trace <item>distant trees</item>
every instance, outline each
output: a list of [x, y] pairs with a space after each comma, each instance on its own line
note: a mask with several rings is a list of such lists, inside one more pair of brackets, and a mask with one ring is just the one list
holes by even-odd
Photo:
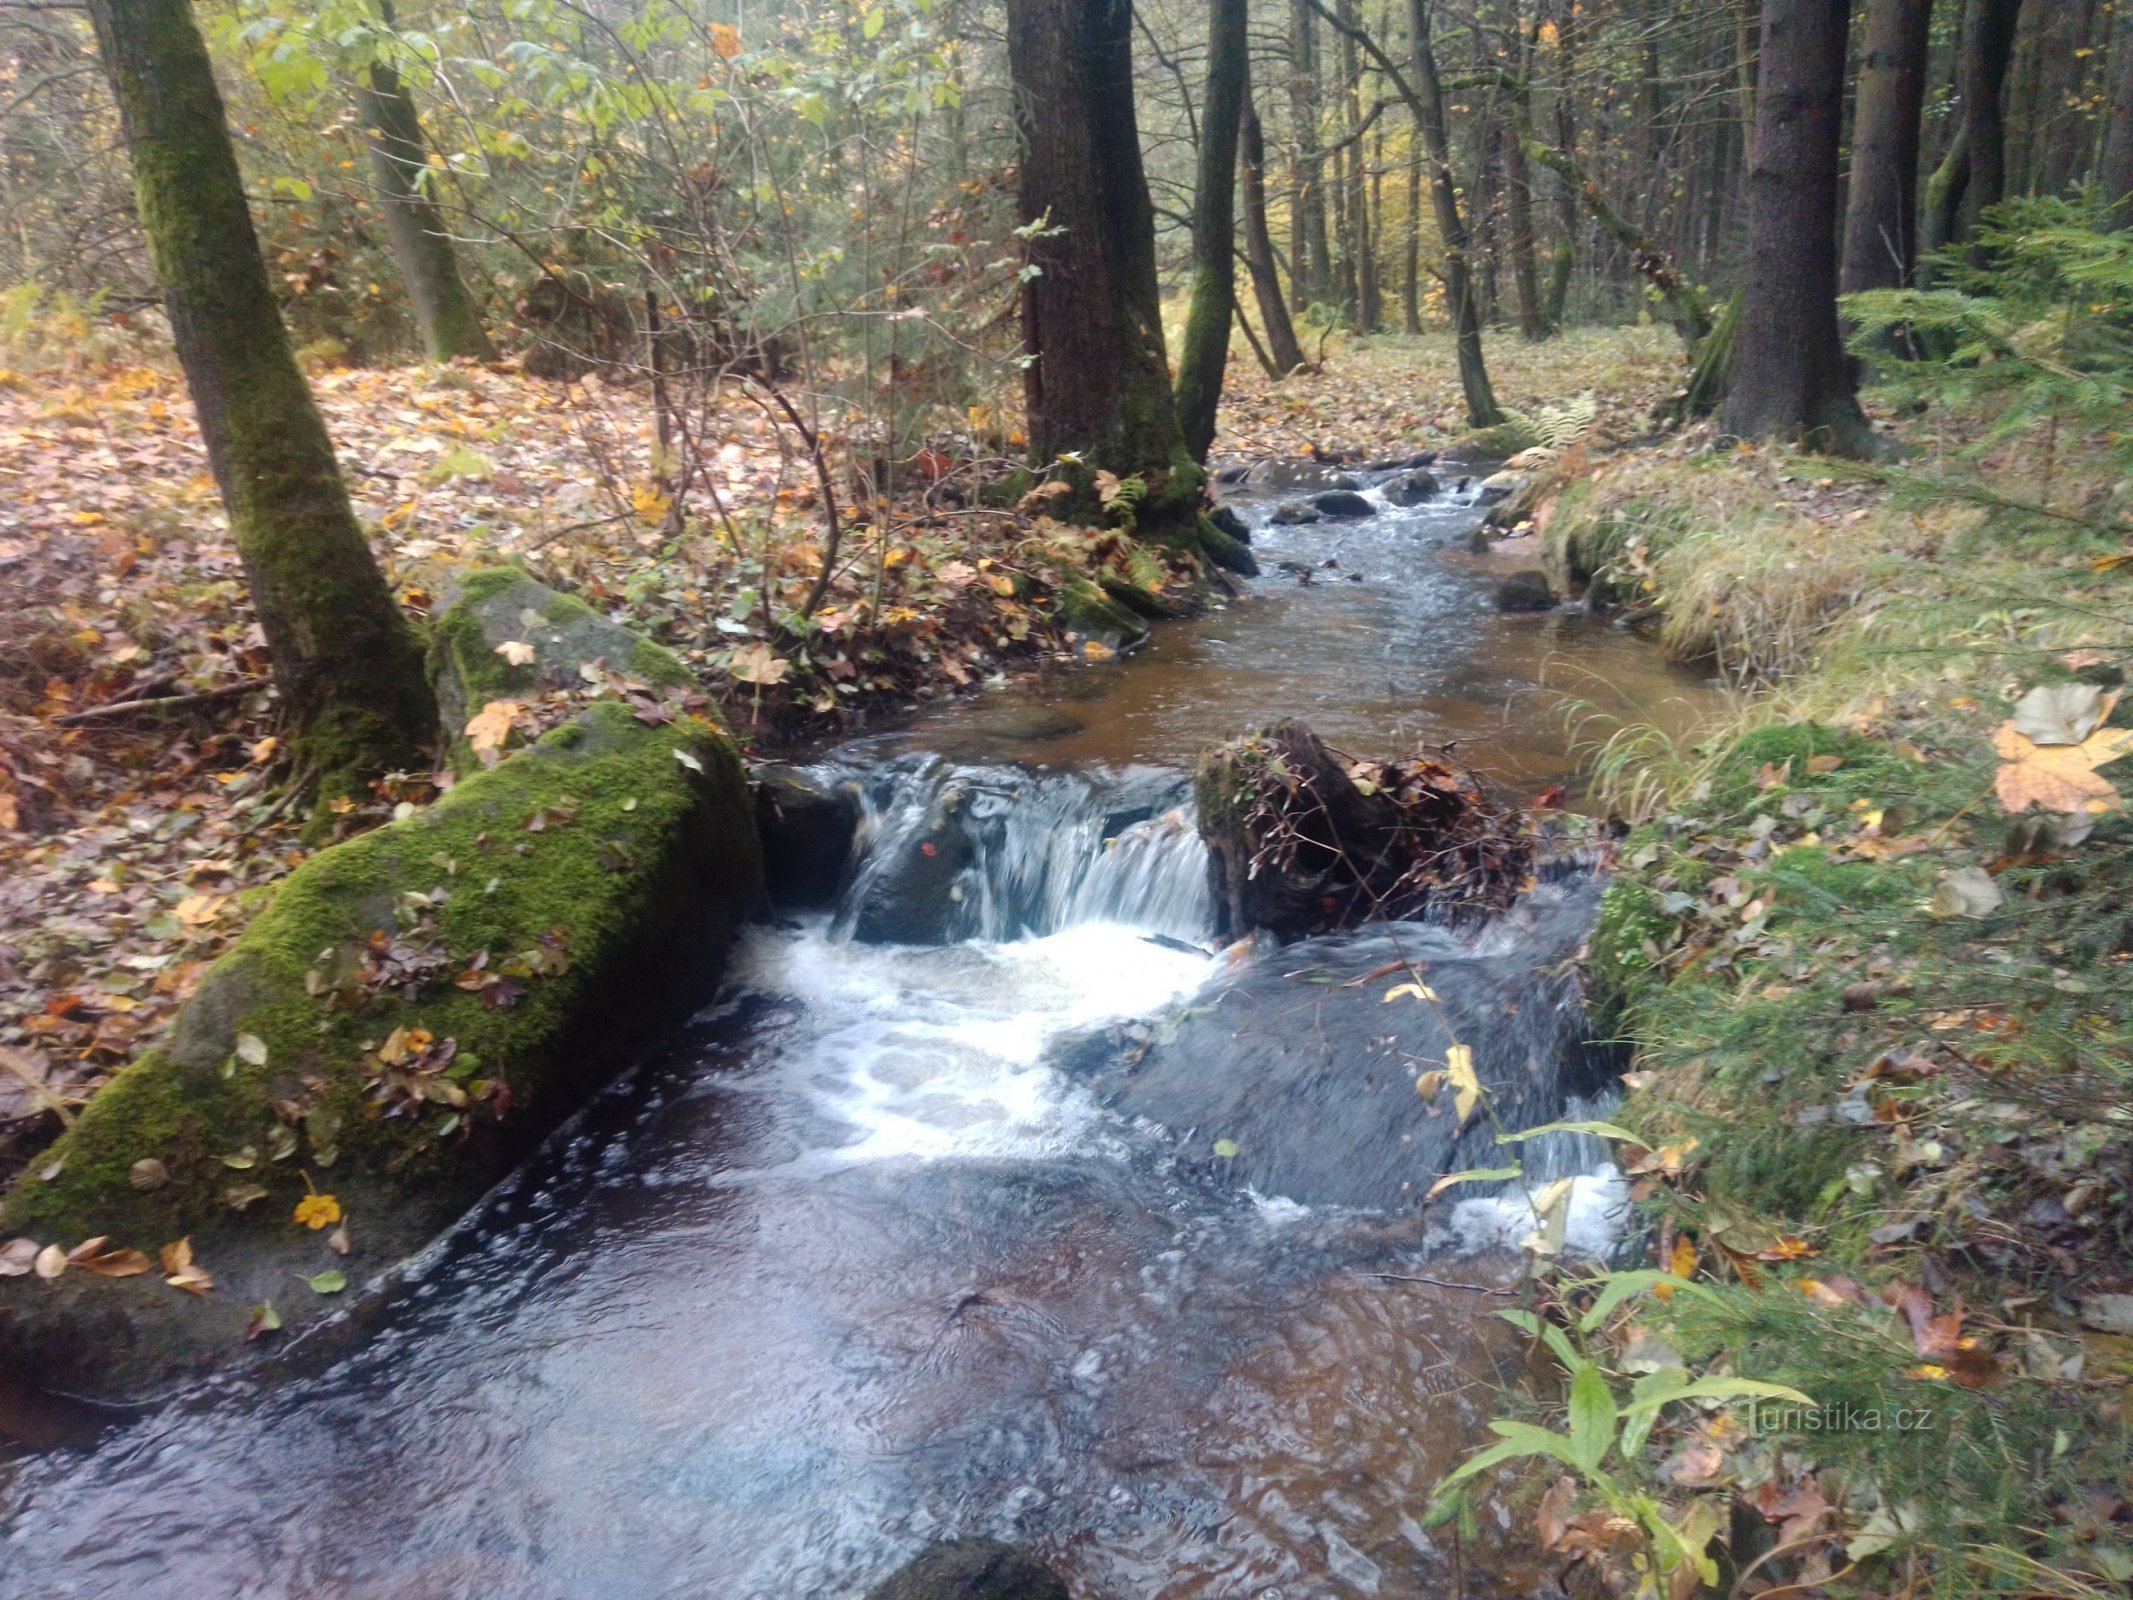
[[421, 765], [438, 720], [416, 641], [387, 587], [349, 504], [327, 432], [294, 358], [269, 285], [208, 56], [186, 0], [90, 0], [89, 10], [132, 158], [137, 205], [178, 353], [293, 728], [301, 768], [322, 797], [337, 797], [386, 767]]
[[1843, 292], [1907, 286], [1916, 260], [1921, 120], [1931, 30], [1932, 0], [1869, 0], [1855, 105], [1851, 171], [1840, 279]]
[[1202, 104], [1193, 218], [1193, 275], [1177, 375], [1176, 402], [1186, 447], [1196, 460], [1204, 461], [1213, 440], [1235, 308], [1235, 194], [1238, 148], [1248, 79], [1248, 0], [1209, 0], [1210, 30], [1205, 94]]
[[1749, 185], [1749, 240], [1743, 304], [1722, 420], [1727, 430], [1745, 438], [1781, 437], [1839, 454], [1866, 454], [1872, 437], [1854, 393], [1838, 323], [1836, 218], [1850, 0], [1764, 0], [1754, 146]]

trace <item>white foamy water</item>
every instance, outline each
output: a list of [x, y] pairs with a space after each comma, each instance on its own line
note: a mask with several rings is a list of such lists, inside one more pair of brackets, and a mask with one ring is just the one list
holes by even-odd
[[1083, 923], [1043, 937], [931, 947], [867, 945], [837, 941], [820, 922], [797, 929], [752, 931], [742, 951], [736, 976], [743, 987], [796, 1002], [802, 1018], [779, 1057], [784, 1082], [851, 1134], [848, 1140], [809, 1151], [793, 1164], [811, 1170], [901, 1159], [1046, 1157], [1104, 1147], [1114, 1125], [1091, 1097], [1043, 1061], [1047, 1046], [1061, 1034], [1158, 1011], [1194, 990], [1215, 967], [1209, 957], [1156, 944], [1137, 931], [1110, 923]]

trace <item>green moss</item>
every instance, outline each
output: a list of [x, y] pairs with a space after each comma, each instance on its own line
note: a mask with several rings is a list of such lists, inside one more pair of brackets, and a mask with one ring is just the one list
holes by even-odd
[[[57, 1178], [26, 1177], [5, 1199], [5, 1229], [73, 1240], [97, 1232], [148, 1248], [186, 1231], [283, 1228], [306, 1172], [369, 1206], [413, 1204], [420, 1233], [476, 1195], [533, 1136], [566, 1113], [587, 1084], [601, 1034], [634, 1039], [640, 967], [673, 970], [658, 946], [690, 929], [714, 949], [760, 898], [760, 871], [744, 779], [730, 743], [700, 721], [648, 730], [620, 704], [601, 704], [500, 766], [462, 782], [426, 812], [321, 852], [297, 871], [204, 982], [165, 1044], [120, 1073], [53, 1150]], [[399, 1026], [457, 1041], [459, 1084], [508, 1083], [510, 1107], [425, 1105], [416, 1116], [382, 1117], [372, 1096], [374, 1047]], [[525, 977], [518, 1003], [499, 1007], [452, 983], [483, 951], [497, 967], [558, 938], [569, 970]], [[361, 965], [367, 947], [395, 939], [412, 955], [437, 962], [414, 996], [332, 982]], [[172, 1181], [145, 1194], [125, 1181], [132, 1164], [150, 1156], [166, 1164]], [[253, 1182], [269, 1192], [251, 1211], [232, 1211], [226, 1191]], [[326, 1141], [290, 1107], [321, 1111], [340, 1128]], [[245, 1059], [240, 1035], [264, 1044], [264, 1062]], [[282, 1161], [268, 1153], [297, 1134]]]
[[1076, 574], [1057, 592], [1058, 615], [1068, 630], [1117, 649], [1137, 644], [1147, 637], [1147, 626], [1136, 613], [1113, 599], [1096, 582]]
[[[1786, 789], [1851, 793], [1866, 793], [1887, 780], [1898, 767], [1885, 744], [1812, 722], [1762, 726], [1738, 736], [1726, 749], [1713, 770], [1710, 792], [1712, 803], [1728, 810], [1746, 810], [1758, 800], [1765, 770], [1783, 775]], [[1814, 766], [1831, 761], [1838, 763], [1820, 772]]]

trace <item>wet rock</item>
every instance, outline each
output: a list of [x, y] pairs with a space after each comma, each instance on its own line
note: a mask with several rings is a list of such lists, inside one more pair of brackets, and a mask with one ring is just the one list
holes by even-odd
[[1271, 524], [1279, 526], [1308, 525], [1323, 520], [1322, 514], [1313, 506], [1302, 502], [1285, 502], [1275, 508], [1269, 519]]
[[961, 1539], [932, 1544], [885, 1582], [869, 1592], [868, 1600], [1070, 1600], [1069, 1591], [1055, 1572], [1028, 1552], [995, 1540]]
[[1384, 485], [1383, 492], [1388, 502], [1396, 506], [1409, 507], [1424, 503], [1437, 497], [1442, 491], [1442, 484], [1432, 472], [1420, 469], [1408, 472]]
[[1234, 485], [1244, 482], [1251, 469], [1248, 463], [1237, 462], [1225, 464], [1214, 471], [1212, 475], [1212, 482], [1223, 485]]
[[1554, 608], [1555, 600], [1545, 573], [1537, 569], [1528, 569], [1511, 574], [1498, 584], [1494, 598], [1497, 610], [1508, 613], [1545, 611]]
[[1261, 490], [1282, 491], [1355, 490], [1361, 485], [1349, 474], [1332, 464], [1307, 459], [1261, 461], [1251, 468], [1245, 479], [1247, 486]]
[[1483, 479], [1477, 490], [1475, 505], [1490, 506], [1507, 499], [1524, 488], [1528, 481], [1528, 475], [1521, 472], [1504, 470]]
[[1463, 548], [1471, 554], [1487, 555], [1493, 546], [1493, 541], [1489, 530], [1486, 525], [1478, 525], [1467, 533], [1462, 541]]
[[1310, 504], [1322, 517], [1335, 520], [1351, 520], [1371, 517], [1377, 514], [1377, 506], [1362, 494], [1351, 490], [1336, 490], [1320, 493], [1312, 497]]
[[1430, 466], [1438, 460], [1437, 451], [1425, 450], [1408, 454], [1384, 457], [1369, 463], [1365, 470], [1372, 472], [1392, 472]]
[[1242, 517], [1230, 506], [1218, 505], [1208, 513], [1209, 520], [1218, 529], [1240, 543], [1248, 545], [1251, 539], [1251, 530]]
[[971, 717], [968, 725], [975, 731], [992, 738], [1019, 743], [1039, 743], [1070, 736], [1084, 730], [1085, 724], [1078, 718], [1058, 707], [1041, 705], [1004, 705], [986, 709]]
[[780, 764], [756, 767], [752, 775], [768, 893], [775, 906], [792, 909], [825, 907], [834, 904], [851, 857], [861, 814], [856, 786], [832, 772]]
[[[1213, 1182], [1312, 1205], [1413, 1209], [1438, 1175], [1507, 1164], [1488, 1118], [1476, 1117], [1463, 1129], [1447, 1106], [1415, 1092], [1416, 1063], [1441, 1063], [1451, 1043], [1467, 1043], [1494, 1110], [1507, 1127], [1535, 1126], [1567, 1114], [1566, 1096], [1589, 1094], [1612, 1073], [1608, 1052], [1589, 1043], [1574, 962], [1596, 912], [1598, 887], [1589, 881], [1543, 885], [1479, 934], [1417, 924], [1316, 937], [1249, 959], [1216, 977], [1174, 1016], [1158, 1018], [1145, 1042], [1108, 1030], [1070, 1040], [1053, 1059], [1119, 1111], [1169, 1129], [1185, 1167]], [[1401, 962], [1419, 965], [1438, 1001], [1384, 1000], [1387, 990], [1407, 980]], [[1522, 1151], [1533, 1171], [1539, 1151]]]

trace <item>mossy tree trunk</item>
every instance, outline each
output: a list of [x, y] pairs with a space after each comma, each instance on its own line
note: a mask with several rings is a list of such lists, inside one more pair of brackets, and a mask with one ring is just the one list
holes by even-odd
[[1263, 131], [1254, 103], [1247, 64], [1240, 127], [1244, 250], [1269, 347], [1269, 355], [1277, 376], [1286, 376], [1307, 364], [1282, 290], [1267, 214], [1265, 183], [1266, 150]]
[[1524, 141], [1516, 131], [1530, 124], [1534, 34], [1520, 29], [1518, 71], [1508, 90], [1514, 102], [1514, 132], [1504, 142], [1509, 245], [1521, 336], [1532, 343], [1547, 339], [1553, 330], [1541, 299], [1538, 276], [1530, 172]]
[[1840, 283], [1843, 293], [1908, 286], [1917, 254], [1916, 224], [1921, 122], [1933, 0], [1871, 0], [1855, 107], [1852, 158]]
[[[357, 88], [357, 109], [365, 129], [373, 175], [385, 212], [390, 240], [428, 356], [436, 362], [462, 357], [492, 360], [495, 354], [479, 306], [464, 282], [443, 212], [430, 192], [427, 145], [412, 92], [391, 63], [379, 59], [368, 67], [367, 83]], [[392, 6], [380, 4], [384, 25], [393, 27]]]
[[1741, 316], [1722, 420], [1727, 431], [1745, 438], [1782, 437], [1834, 454], [1864, 455], [1872, 450], [1871, 432], [1856, 399], [1838, 322], [1836, 222], [1841, 131], [1850, 0], [1765, 0], [1756, 127], [1749, 187], [1749, 247]]
[[1322, 95], [1319, 79], [1316, 16], [1311, 0], [1291, 0], [1291, 68], [1289, 78], [1290, 133], [1294, 152], [1292, 160], [1292, 268], [1296, 303], [1305, 308], [1331, 299], [1331, 267], [1324, 164], [1319, 127]]
[[1138, 527], [1148, 537], [1168, 537], [1199, 526], [1204, 475], [1186, 447], [1171, 389], [1157, 280], [1152, 207], [1142, 165], [1133, 94], [1130, 0], [1012, 0], [1008, 7], [1008, 51], [1021, 144], [1020, 201], [1031, 268], [1022, 293], [1026, 402], [1031, 449], [1040, 464], [1071, 456], [1082, 489], [1098, 470], [1144, 478], [1149, 488], [1138, 509]]
[[[1554, 24], [1557, 60], [1553, 78], [1555, 142], [1574, 170], [1578, 157], [1575, 91], [1577, 76], [1577, 48], [1578, 8], [1573, 0], [1552, 0], [1550, 21]], [[1551, 255], [1544, 314], [1549, 327], [1560, 329], [1565, 325], [1569, 290], [1576, 259], [1578, 224], [1578, 189], [1569, 177], [1557, 172], [1556, 201], [1557, 236]]]
[[1238, 149], [1248, 60], [1248, 0], [1209, 0], [1209, 63], [1202, 111], [1193, 222], [1194, 272], [1177, 376], [1176, 405], [1185, 443], [1195, 460], [1204, 462], [1214, 437], [1229, 344], [1235, 294], [1235, 192]]
[[296, 733], [295, 744], [324, 798], [349, 792], [366, 774], [419, 762], [436, 729], [436, 712], [416, 639], [394, 601], [350, 506], [326, 429], [294, 358], [269, 285], [208, 57], [187, 0], [92, 0], [89, 8], [132, 158], [138, 210], [215, 477]]

